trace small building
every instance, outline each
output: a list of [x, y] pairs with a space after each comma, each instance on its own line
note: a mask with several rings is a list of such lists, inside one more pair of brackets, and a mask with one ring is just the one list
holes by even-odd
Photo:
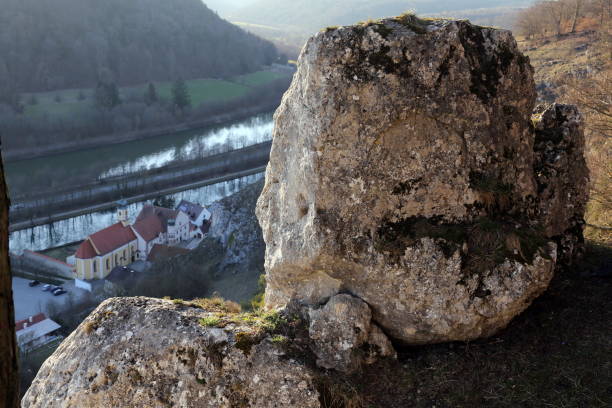
[[176, 245], [190, 238], [189, 222], [189, 218], [184, 212], [150, 205], [145, 205], [141, 211], [132, 227], [138, 239], [138, 259], [145, 261], [155, 244], [166, 245]]
[[127, 223], [119, 222], [90, 236], [79, 246], [75, 256], [76, 261], [75, 278], [80, 280], [103, 279], [117, 266], [126, 266], [137, 260], [138, 240], [131, 227]]
[[61, 327], [58, 323], [46, 317], [46, 315], [41, 313], [16, 322], [16, 335], [18, 344], [21, 350], [29, 351], [30, 350], [35, 349], [59, 338], [57, 332]]
[[[88, 237], [79, 247], [74, 257], [74, 274], [81, 287], [89, 286], [86, 281], [106, 278], [114, 268], [128, 265], [137, 261], [147, 261], [151, 252], [156, 245], [173, 247], [195, 238], [202, 238], [211, 222], [211, 213], [200, 205], [183, 200], [176, 209], [171, 209], [154, 206], [149, 204], [144, 206], [132, 226], [128, 221], [128, 211], [126, 202], [120, 203], [117, 212], [117, 223]], [[158, 249], [164, 256], [167, 251]]]
[[190, 237], [195, 238], [206, 233], [210, 224], [212, 216], [210, 212], [205, 208], [197, 204], [184, 200], [182, 200], [177, 207], [178, 211], [185, 213], [189, 217], [190, 227]]

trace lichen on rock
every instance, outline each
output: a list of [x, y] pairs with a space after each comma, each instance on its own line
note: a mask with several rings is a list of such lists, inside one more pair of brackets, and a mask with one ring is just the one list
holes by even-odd
[[[555, 269], [558, 251], [571, 257], [582, 233], [586, 177], [579, 115], [568, 115], [573, 108], [565, 109], [568, 125], [544, 125], [548, 131], [534, 129], [531, 119], [536, 97], [532, 68], [509, 31], [478, 27], [466, 21], [436, 20], [428, 21], [407, 17], [327, 30], [310, 39], [300, 57], [293, 82], [276, 114], [271, 157], [257, 211], [266, 243], [267, 308], [278, 308], [295, 299], [314, 305], [323, 304], [337, 293], [347, 292], [369, 304], [374, 322], [395, 340], [409, 345], [471, 339], [492, 335], [506, 325], [546, 289]], [[577, 159], [564, 171], [542, 153], [546, 149], [560, 153], [564, 163], [571, 157]], [[560, 140], [545, 149], [541, 134], [552, 131]], [[558, 218], [551, 216], [557, 208], [564, 209]]]
[[378, 358], [393, 357], [397, 356], [387, 336], [372, 321], [372, 316], [369, 306], [361, 300], [347, 294], [341, 294], [333, 297], [322, 307], [317, 309], [311, 308], [309, 312], [310, 323], [309, 328], [309, 335], [313, 342], [313, 351], [317, 357], [317, 366], [349, 373], [358, 370], [362, 364], [375, 362]]
[[241, 336], [253, 334], [255, 329], [247, 323], [237, 321], [222, 328], [201, 326], [198, 320], [210, 315], [210, 311], [171, 301], [141, 298], [115, 298], [102, 303], [44, 364], [22, 402], [22, 407], [169, 407], [320, 407], [314, 372], [303, 364], [287, 357], [283, 347], [273, 342], [269, 336], [257, 339], [247, 351], [237, 345]]

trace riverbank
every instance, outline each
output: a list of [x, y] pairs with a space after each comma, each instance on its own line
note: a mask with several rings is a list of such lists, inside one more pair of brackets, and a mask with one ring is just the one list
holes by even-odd
[[[56, 202], [49, 201], [42, 205], [47, 215], [50, 211], [50, 207], [55, 209], [51, 215], [36, 216], [38, 207], [31, 208], [27, 206], [24, 210], [12, 211], [9, 232], [13, 232], [48, 224], [82, 215], [114, 208], [117, 200], [123, 199], [131, 203], [150, 199], [245, 177], [265, 171], [270, 149], [270, 142], [261, 144], [211, 157], [209, 161], [202, 171], [186, 174], [182, 171], [178, 171], [176, 177], [168, 177], [164, 174], [160, 174], [158, 168], [154, 172], [155, 180], [151, 184], [143, 183], [139, 180], [127, 181], [128, 178], [117, 178], [114, 183], [106, 183], [98, 187], [99, 193], [89, 188], [87, 196], [75, 191], [63, 195], [70, 198], [64, 201]], [[42, 200], [36, 200], [35, 204], [42, 203]], [[226, 172], [229, 168], [233, 171]]]
[[276, 108], [275, 104], [268, 103], [260, 106], [247, 108], [237, 109], [227, 113], [213, 115], [205, 119], [196, 120], [171, 126], [166, 126], [138, 131], [119, 133], [95, 137], [85, 141], [78, 141], [45, 146], [37, 146], [24, 149], [18, 149], [6, 151], [2, 149], [2, 156], [5, 163], [9, 163], [36, 158], [44, 157], [92, 149], [104, 146], [114, 145], [156, 137], [162, 136], [174, 133], [195, 130], [211, 126], [228, 124], [234, 121], [246, 119], [255, 115], [273, 112]]

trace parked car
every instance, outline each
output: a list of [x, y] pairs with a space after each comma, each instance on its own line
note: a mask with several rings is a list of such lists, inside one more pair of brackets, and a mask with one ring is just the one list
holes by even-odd
[[64, 287], [59, 286], [55, 286], [57, 287], [52, 288], [51, 292], [54, 293], [57, 291], [65, 290], [62, 288]]
[[55, 290], [53, 293], [54, 296], [59, 296], [64, 294], [68, 292], [67, 291], [62, 289], [58, 289], [60, 290]]
[[43, 286], [42, 290], [46, 292], [49, 291], [51, 291], [53, 289], [53, 285], [47, 284]]
[[33, 280], [29, 282], [29, 286], [32, 287], [36, 286], [40, 284], [40, 281], [37, 280]]

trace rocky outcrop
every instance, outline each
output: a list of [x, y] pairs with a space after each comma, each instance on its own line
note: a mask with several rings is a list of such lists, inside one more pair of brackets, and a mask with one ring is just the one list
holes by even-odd
[[317, 355], [317, 366], [349, 373], [358, 370], [363, 363], [371, 363], [376, 361], [380, 358], [396, 356], [394, 348], [379, 327], [372, 323], [371, 312], [367, 304], [359, 299], [346, 294], [341, 294], [331, 298], [327, 304], [319, 309], [311, 309], [309, 315], [310, 319], [309, 336], [313, 341], [312, 351]]
[[315, 386], [313, 372], [304, 365], [286, 356], [283, 346], [268, 336], [258, 337], [256, 324], [246, 319], [220, 320], [219, 314], [176, 302], [142, 298], [118, 298], [106, 301], [97, 308], [44, 364], [22, 402], [22, 407], [76, 407], [80, 408], [119, 407], [319, 407], [318, 392]]
[[293, 299], [317, 306], [340, 292], [348, 292], [370, 305], [373, 321], [391, 337], [403, 343], [416, 344], [472, 339], [488, 336], [502, 328], [546, 289], [556, 266], [558, 247], [564, 258], [571, 257], [575, 249], [569, 243], [579, 243], [587, 182], [579, 115], [571, 108], [554, 107], [543, 113], [536, 130], [531, 121], [536, 95], [530, 61], [519, 52], [510, 32], [474, 26], [465, 21], [425, 20], [407, 16], [361, 25], [327, 30], [310, 39], [302, 53], [294, 80], [275, 116], [274, 140], [264, 190], [256, 208], [266, 242], [267, 308], [280, 308]]
[[556, 104], [549, 106], [538, 106], [533, 117], [535, 129], [535, 158], [534, 172], [538, 187], [539, 206], [538, 213], [547, 237], [553, 237], [558, 246], [560, 266], [571, 265], [575, 257], [582, 254], [584, 247], [583, 229], [585, 225], [584, 216], [589, 195], [589, 175], [584, 153], [585, 143], [581, 115], [575, 106]]
[[264, 246], [261, 234], [261, 229], [254, 214], [255, 203], [263, 187], [263, 181], [260, 180], [242, 189], [237, 193], [215, 202], [208, 208], [211, 212], [213, 221], [208, 235], [220, 241], [227, 250], [222, 266], [234, 264], [249, 263], [254, 255], [264, 251]]
[[332, 381], [340, 373], [350, 373], [381, 358], [395, 357], [395, 351], [383, 332], [371, 322], [371, 313], [367, 303], [348, 295], [337, 295], [319, 309], [292, 304], [281, 313], [250, 312], [242, 314], [220, 298], [189, 301], [142, 298], [116, 298], [105, 301], [68, 337], [44, 364], [22, 401], [23, 408], [153, 407], [321, 407], [320, 396], [327, 391], [324, 384], [330, 380], [327, 373], [316, 366], [337, 370], [331, 376]]

